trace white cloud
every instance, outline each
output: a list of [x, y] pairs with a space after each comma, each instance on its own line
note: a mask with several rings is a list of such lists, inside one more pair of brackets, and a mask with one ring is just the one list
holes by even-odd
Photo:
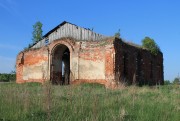
[[27, 22], [26, 18], [23, 17], [20, 10], [18, 9], [19, 7], [18, 8], [19, 5], [17, 1], [15, 0], [0, 0], [0, 11], [3, 10], [5, 10], [3, 11], [13, 16], [14, 17], [15, 17], [19, 20], [21, 20], [24, 24], [29, 26], [29, 24], [27, 24]]
[[0, 56], [0, 73], [9, 73], [13, 70], [15, 70], [15, 64], [16, 58], [12, 58]]
[[11, 13], [11, 11], [5, 4], [1, 3], [0, 2], [0, 7], [4, 9], [10, 13]]
[[2, 8], [8, 12], [9, 13], [13, 15], [19, 15], [19, 13], [16, 8], [16, 3], [12, 0], [0, 0], [0, 8]]

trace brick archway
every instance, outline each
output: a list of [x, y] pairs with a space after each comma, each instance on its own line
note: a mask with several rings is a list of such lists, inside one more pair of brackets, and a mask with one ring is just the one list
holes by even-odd
[[70, 80], [71, 64], [72, 66], [71, 61], [73, 49], [73, 46], [69, 40], [57, 40], [49, 46], [50, 50], [51, 57], [50, 58], [50, 80], [51, 80], [53, 84], [57, 84], [64, 85], [70, 84]]

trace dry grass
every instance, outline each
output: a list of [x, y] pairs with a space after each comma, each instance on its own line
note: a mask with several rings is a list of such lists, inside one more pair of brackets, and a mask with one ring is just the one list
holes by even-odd
[[40, 85], [42, 84], [31, 83], [19, 85], [14, 83], [10, 83], [6, 84], [2, 83], [4, 84], [0, 84], [0, 121], [57, 121], [61, 120], [66, 121], [103, 121], [146, 121], [150, 120], [155, 121], [179, 121], [180, 117], [179, 113], [180, 111], [180, 86], [176, 87], [172, 85], [168, 86], [161, 86], [157, 88], [141, 87], [132, 86], [114, 90], [107, 89], [103, 86], [98, 84], [87, 84], [67, 86], [56, 86], [48, 84]]

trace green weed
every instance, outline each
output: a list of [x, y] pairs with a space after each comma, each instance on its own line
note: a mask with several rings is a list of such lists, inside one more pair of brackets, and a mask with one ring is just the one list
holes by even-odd
[[153, 87], [155, 88], [145, 87], [140, 87], [132, 86], [121, 89], [112, 90], [110, 89], [106, 89], [103, 85], [95, 84], [87, 84], [77, 85], [61, 86], [44, 84], [44, 85], [37, 83], [15, 84], [15, 83], [4, 83], [0, 85], [0, 121], [61, 121], [59, 120], [67, 121], [180, 121], [180, 114], [179, 116], [180, 109], [180, 87], [175, 87], [172, 85]]

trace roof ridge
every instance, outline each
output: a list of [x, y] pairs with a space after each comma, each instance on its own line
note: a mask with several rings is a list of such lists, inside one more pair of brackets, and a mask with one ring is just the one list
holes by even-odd
[[45, 38], [57, 29], [67, 23], [68, 23], [77, 27], [84, 28], [84, 29], [92, 31], [91, 29], [83, 27], [81, 27], [77, 25], [70, 22], [64, 21], [62, 22], [48, 32], [42, 37]]

